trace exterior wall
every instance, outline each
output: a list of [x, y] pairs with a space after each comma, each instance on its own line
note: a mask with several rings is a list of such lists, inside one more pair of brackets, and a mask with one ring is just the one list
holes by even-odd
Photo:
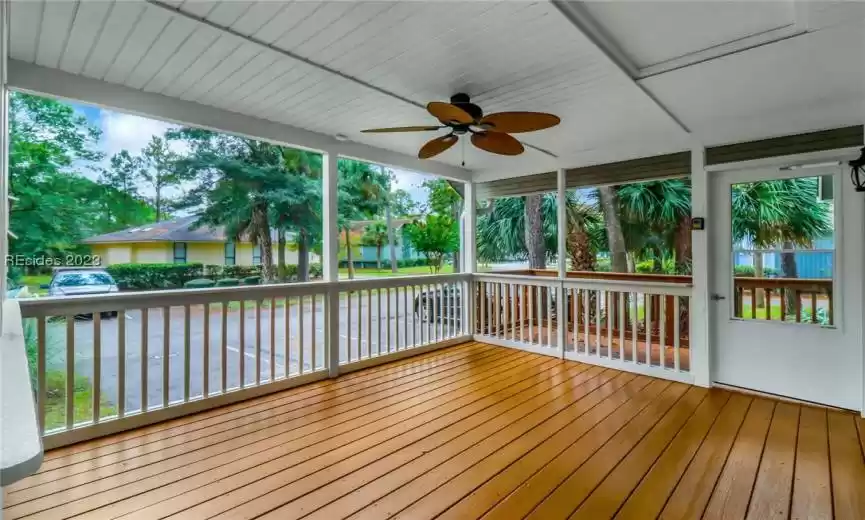
[[96, 244], [91, 246], [92, 254], [100, 256], [102, 266], [106, 266], [115, 264], [132, 262], [132, 244]]
[[198, 242], [187, 242], [187, 262], [199, 262], [203, 264], [223, 265], [225, 262], [225, 244], [221, 242], [210, 243]]
[[253, 265], [252, 261], [253, 257], [253, 245], [249, 243], [238, 243], [236, 247], [236, 265], [241, 265], [246, 266]]
[[158, 242], [150, 243], [140, 242], [133, 245], [133, 255], [131, 261], [135, 263], [173, 263], [173, 253], [172, 244], [168, 242]]

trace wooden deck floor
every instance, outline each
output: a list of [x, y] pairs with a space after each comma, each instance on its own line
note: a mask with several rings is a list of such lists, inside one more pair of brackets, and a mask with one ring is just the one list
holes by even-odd
[[5, 490], [5, 518], [157, 519], [162, 518], [374, 519], [385, 518], [585, 519], [808, 518], [865, 519], [865, 426], [858, 416], [694, 387], [477, 343], [470, 343], [185, 418], [49, 452], [41, 472]]

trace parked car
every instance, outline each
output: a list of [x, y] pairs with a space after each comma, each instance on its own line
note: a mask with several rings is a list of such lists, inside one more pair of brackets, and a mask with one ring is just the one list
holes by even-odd
[[[50, 283], [40, 287], [48, 290], [48, 296], [60, 297], [65, 296], [94, 295], [118, 292], [118, 287], [112, 276], [105, 269], [83, 269], [79, 268], [73, 269], [62, 268], [55, 269]], [[104, 317], [117, 316], [117, 311], [100, 313]]]
[[462, 311], [462, 302], [461, 290], [459, 287], [451, 286], [447, 286], [442, 289], [424, 291], [415, 296], [414, 305], [414, 314], [421, 321], [432, 321], [434, 316], [437, 322], [445, 320], [452, 321], [456, 324], [460, 323]]

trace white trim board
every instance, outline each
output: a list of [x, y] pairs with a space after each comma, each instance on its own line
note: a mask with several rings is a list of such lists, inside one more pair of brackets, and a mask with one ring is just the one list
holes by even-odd
[[332, 153], [344, 157], [356, 159], [396, 168], [431, 174], [458, 181], [472, 180], [472, 171], [430, 160], [423, 160], [397, 152], [349, 141], [339, 141], [335, 137], [284, 124], [277, 123], [159, 94], [150, 93], [53, 69], [30, 64], [16, 60], [8, 60], [8, 78], [9, 88], [76, 101], [179, 124], [185, 124], [283, 144], [294, 147]]

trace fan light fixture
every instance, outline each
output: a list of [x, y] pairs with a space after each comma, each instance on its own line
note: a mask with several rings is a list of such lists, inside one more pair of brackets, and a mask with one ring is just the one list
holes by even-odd
[[865, 148], [862, 148], [860, 157], [856, 159], [849, 161], [848, 164], [851, 168], [850, 176], [856, 192], [865, 192]]

